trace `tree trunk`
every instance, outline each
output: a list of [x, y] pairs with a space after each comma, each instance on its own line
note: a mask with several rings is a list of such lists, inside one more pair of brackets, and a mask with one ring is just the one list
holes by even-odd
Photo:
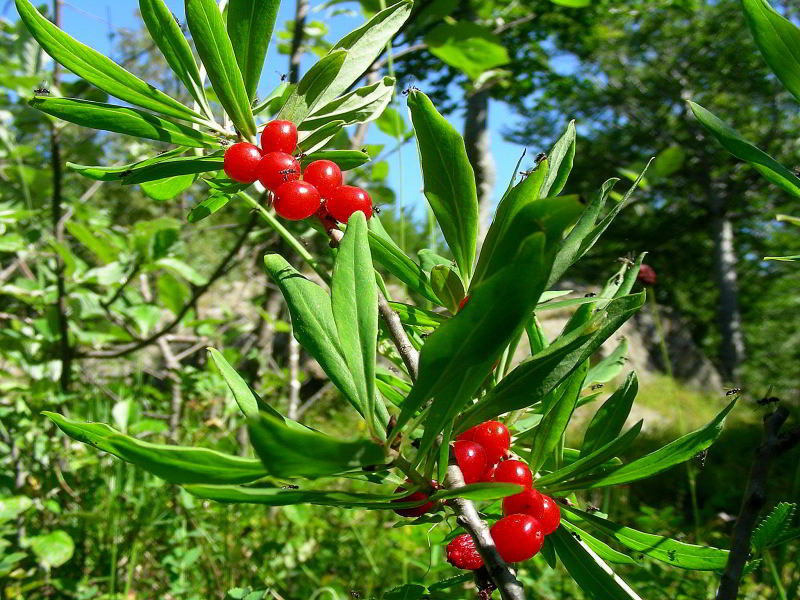
[[464, 139], [468, 158], [474, 170], [479, 204], [479, 240], [483, 240], [489, 224], [489, 218], [492, 207], [492, 196], [495, 180], [495, 164], [490, 150], [490, 135], [488, 127], [489, 97], [488, 91], [475, 91], [467, 97], [467, 106], [464, 130]]
[[738, 301], [737, 273], [736, 269], [737, 259], [734, 243], [733, 227], [720, 202], [715, 202], [712, 208], [712, 232], [714, 243], [714, 273], [719, 293], [718, 317], [721, 334], [720, 358], [723, 376], [729, 380], [735, 378], [738, 367], [744, 357], [745, 350]]
[[290, 55], [290, 64], [289, 79], [290, 83], [297, 83], [299, 80], [300, 68], [300, 64], [302, 56], [302, 46], [304, 39], [304, 28], [309, 9], [308, 0], [296, 0], [294, 31], [293, 36]]

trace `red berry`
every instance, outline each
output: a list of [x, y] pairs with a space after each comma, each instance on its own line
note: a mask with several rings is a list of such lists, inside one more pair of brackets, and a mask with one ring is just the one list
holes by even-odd
[[[400, 508], [393, 510], [398, 514], [405, 517], [409, 517], [413, 518], [418, 517], [424, 514], [434, 507], [434, 502], [428, 502], [417, 507], [409, 508]], [[392, 502], [404, 502], [421, 501], [427, 499], [428, 495], [422, 491], [418, 490], [400, 499], [394, 500]], [[396, 488], [395, 493], [407, 490], [403, 485]]]
[[544, 542], [544, 534], [538, 521], [530, 515], [518, 514], [513, 514], [498, 521], [492, 526], [490, 531], [499, 555], [507, 562], [512, 563], [524, 561], [529, 559], [539, 552]]
[[650, 266], [646, 264], [642, 264], [640, 267], [637, 278], [639, 282], [646, 286], [654, 286], [657, 281], [657, 275], [654, 269]]
[[277, 214], [286, 219], [293, 220], [301, 220], [312, 216], [319, 208], [321, 204], [321, 198], [319, 193], [313, 185], [303, 181], [291, 181], [282, 185], [275, 191], [274, 206]]
[[271, 152], [264, 155], [258, 167], [258, 178], [264, 187], [274, 192], [283, 184], [292, 181], [299, 180], [301, 175], [301, 169], [299, 161], [289, 154], [282, 152]]
[[483, 566], [483, 560], [477, 550], [474, 541], [470, 535], [465, 533], [458, 536], [451, 540], [447, 547], [447, 561], [455, 567], [460, 569], [471, 570], [476, 570]]
[[512, 514], [527, 514], [538, 518], [536, 514], [541, 512], [542, 496], [537, 490], [527, 489], [520, 493], [506, 497], [503, 501], [503, 512], [506, 517]]
[[560, 510], [556, 502], [550, 496], [541, 495], [541, 502], [538, 506], [538, 512], [531, 513], [540, 523], [544, 534], [548, 535], [557, 529], [560, 523]]
[[292, 121], [279, 120], [275, 120], [268, 123], [263, 130], [261, 138], [261, 143], [264, 153], [275, 152], [282, 152], [291, 154], [296, 147], [298, 138], [296, 125]]
[[459, 440], [454, 443], [454, 452], [458, 465], [462, 472], [465, 483], [469, 484], [478, 482], [485, 471], [487, 466], [486, 454], [483, 448], [477, 443], [463, 440]]
[[496, 470], [498, 465], [494, 463], [494, 465], [489, 466], [482, 476], [480, 480], [482, 482], [493, 482]]
[[309, 164], [306, 168], [303, 174], [303, 179], [316, 187], [320, 192], [323, 198], [329, 198], [333, 191], [337, 188], [342, 186], [343, 180], [341, 170], [337, 164], [328, 160], [318, 160]]
[[460, 312], [466, 305], [470, 299], [472, 295], [466, 295], [460, 302], [458, 308], [458, 312]]
[[258, 179], [258, 170], [259, 164], [262, 159], [262, 152], [258, 147], [251, 144], [242, 142], [234, 144], [227, 149], [224, 156], [224, 171], [231, 179], [240, 183], [252, 183]]
[[363, 190], [357, 187], [351, 186], [340, 186], [333, 191], [327, 199], [326, 207], [329, 213], [339, 222], [346, 223], [350, 217], [355, 212], [360, 211], [365, 214], [367, 219], [371, 218], [372, 214], [372, 202], [370, 196]]
[[533, 477], [529, 468], [524, 462], [517, 460], [508, 460], [499, 463], [495, 471], [494, 480], [498, 482], [512, 483], [520, 485], [527, 489], [532, 488]]
[[499, 462], [503, 458], [510, 447], [510, 436], [508, 428], [502, 423], [497, 421], [487, 421], [476, 426], [471, 429], [471, 435], [469, 439], [483, 446], [486, 453], [488, 464], [494, 464]]

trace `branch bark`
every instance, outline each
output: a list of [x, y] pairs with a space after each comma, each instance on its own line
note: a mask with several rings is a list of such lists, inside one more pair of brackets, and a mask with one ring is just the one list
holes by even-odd
[[761, 510], [765, 504], [769, 470], [774, 459], [800, 443], [800, 426], [780, 435], [780, 430], [790, 413], [786, 406], [782, 406], [764, 418], [764, 435], [762, 444], [756, 449], [756, 456], [751, 467], [749, 478], [732, 537], [732, 542], [727, 564], [715, 600], [733, 600], [737, 598], [742, 573], [750, 552], [752, 534]]
[[296, 0], [294, 29], [290, 54], [290, 62], [289, 83], [296, 83], [299, 81], [300, 66], [302, 55], [302, 46], [304, 39], [304, 28], [309, 9], [308, 0]]

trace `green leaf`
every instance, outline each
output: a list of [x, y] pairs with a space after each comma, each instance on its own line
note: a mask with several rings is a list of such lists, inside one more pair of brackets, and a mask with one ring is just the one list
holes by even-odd
[[125, 461], [136, 465], [171, 483], [180, 484], [196, 483], [209, 484], [224, 484], [249, 483], [265, 477], [267, 473], [260, 461], [226, 454], [211, 449], [149, 443], [121, 434], [107, 425], [100, 423], [85, 423], [68, 419], [56, 413], [44, 412], [65, 434], [76, 440], [111, 454]]
[[281, 0], [230, 0], [227, 11], [227, 30], [240, 71], [242, 74], [246, 90], [251, 103], [255, 97], [258, 85], [276, 20]]
[[430, 496], [430, 500], [434, 501], [455, 498], [464, 498], [476, 501], [482, 501], [495, 500], [514, 495], [523, 491], [523, 487], [519, 485], [506, 483], [493, 483], [478, 483], [466, 485], [462, 487], [453, 489], [443, 489], [434, 493]]
[[591, 5], [591, 0], [551, 0], [552, 3], [562, 6], [573, 8], [580, 8], [587, 7]]
[[419, 266], [400, 249], [386, 232], [377, 216], [373, 216], [369, 221], [369, 237], [370, 247], [373, 258], [392, 274], [425, 298], [436, 304], [440, 302], [431, 286], [428, 276]]
[[172, 70], [186, 87], [199, 106], [203, 108], [206, 115], [212, 115], [205, 95], [203, 78], [200, 73], [190, 46], [181, 29], [163, 0], [139, 0], [140, 13], [151, 37], [158, 47]]
[[[644, 420], [640, 420], [623, 435], [609, 441], [592, 452], [549, 474], [536, 479], [537, 488], [543, 489], [590, 471], [599, 466], [604, 467], [608, 465], [608, 461], [619, 455], [629, 447], [640, 433]], [[622, 462], [617, 460], [617, 464]]]
[[548, 537], [552, 542], [560, 559], [571, 576], [587, 595], [596, 600], [642, 600], [639, 596], [618, 576], [607, 566], [603, 560], [584, 543], [574, 538], [564, 527], [560, 527]]
[[645, 294], [641, 293], [612, 301], [603, 312], [594, 315], [590, 321], [580, 328], [558, 338], [554, 343], [516, 367], [485, 397], [465, 412], [459, 420], [457, 431], [462, 431], [476, 424], [504, 413], [534, 405], [557, 387], [607, 339], [644, 304]]
[[49, 533], [32, 537], [29, 541], [32, 549], [40, 564], [47, 570], [63, 565], [71, 559], [74, 553], [74, 543], [71, 537], [66, 531], [61, 530], [57, 530]]
[[446, 307], [451, 313], [456, 314], [460, 303], [466, 294], [460, 276], [448, 265], [436, 265], [431, 271], [430, 277], [431, 285], [442, 306]]
[[333, 82], [346, 60], [347, 54], [346, 50], [338, 50], [327, 55], [315, 64], [303, 77], [294, 89], [279, 113], [277, 118], [292, 121], [297, 124], [302, 123], [313, 109], [321, 104], [323, 94]]
[[81, 165], [69, 162], [65, 163], [67, 167], [88, 178], [101, 181], [118, 181], [138, 168], [146, 167], [181, 155], [188, 149], [180, 147], [136, 163], [126, 165], [108, 166], [95, 166]]
[[198, 285], [204, 285], [207, 279], [196, 271], [193, 267], [178, 259], [169, 257], [165, 257], [157, 260], [155, 263], [158, 267], [164, 268], [174, 273], [193, 284]]
[[282, 506], [300, 504], [309, 504], [325, 506], [359, 507], [369, 509], [389, 509], [418, 506], [428, 501], [426, 500], [414, 502], [392, 503], [391, 500], [401, 498], [408, 493], [392, 495], [328, 490], [296, 490], [292, 489], [232, 486], [188, 485], [183, 488], [192, 495], [225, 503], [245, 503], [272, 506]]
[[377, 57], [385, 51], [386, 46], [409, 17], [414, 3], [410, 0], [402, 0], [379, 12], [365, 24], [346, 35], [333, 46], [331, 54], [340, 49], [347, 50], [346, 59], [335, 79], [327, 88], [321, 98], [322, 103], [332, 100], [350, 88], [365, 72], [373, 63]]
[[298, 143], [297, 148], [299, 152], [309, 154], [323, 147], [341, 131], [344, 125], [344, 121], [338, 120], [326, 123], [312, 132], [303, 131], [298, 133]]
[[185, 0], [186, 19], [197, 51], [206, 69], [216, 96], [238, 131], [248, 139], [256, 135], [256, 128], [252, 112], [250, 98], [247, 92], [242, 74], [238, 66], [231, 41], [226, 30], [222, 15], [215, 0]]
[[36, 10], [28, 0], [16, 0], [16, 6], [22, 20], [33, 36], [47, 53], [63, 66], [101, 90], [123, 101], [173, 117], [186, 120], [203, 120], [202, 116], [133, 75], [108, 58], [72, 38], [58, 28]]
[[97, 237], [85, 226], [78, 222], [74, 221], [68, 221], [65, 226], [69, 233], [88, 249], [104, 264], [112, 263], [118, 259], [120, 252], [108, 243]]
[[209, 197], [193, 207], [187, 216], [188, 222], [195, 223], [211, 215], [227, 205], [231, 198], [231, 196], [224, 194], [213, 194]]
[[791, 525], [793, 516], [797, 505], [793, 503], [779, 502], [773, 509], [767, 517], [763, 519], [753, 533], [751, 540], [752, 547], [757, 552], [761, 552], [768, 547]]
[[530, 467], [534, 473], [538, 472], [548, 456], [557, 446], [563, 435], [575, 409], [588, 369], [588, 364], [585, 360], [568, 378], [562, 385], [560, 397], [552, 403], [542, 420], [536, 429], [532, 444]]
[[29, 497], [19, 495], [18, 496], [6, 497], [0, 499], [0, 523], [15, 519], [20, 515], [29, 509], [33, 505], [33, 501]]
[[322, 106], [315, 108], [311, 114], [306, 117], [300, 127], [301, 130], [307, 130], [314, 129], [333, 119], [345, 121], [345, 126], [353, 124], [368, 122], [376, 119], [384, 110], [391, 100], [394, 90], [395, 79], [385, 76], [383, 79], [371, 85], [359, 88]]
[[772, 70], [794, 96], [800, 101], [800, 29], [791, 22], [778, 14], [766, 0], [742, 0], [743, 9], [755, 41], [765, 60]]
[[268, 115], [274, 114], [280, 110], [297, 85], [286, 82], [282, 82], [259, 103], [253, 109], [254, 116], [266, 111]]
[[258, 418], [260, 409], [270, 413], [274, 416], [279, 418], [283, 418], [279, 413], [263, 401], [259, 397], [225, 359], [223, 355], [217, 350], [212, 348], [207, 349], [213, 361], [232, 393], [237, 404], [245, 416], [249, 418]]
[[548, 165], [547, 176], [540, 190], [540, 197], [556, 196], [563, 190], [572, 169], [576, 148], [576, 141], [575, 120], [570, 120], [566, 131], [553, 147], [547, 157]]
[[712, 547], [694, 545], [676, 541], [667, 537], [650, 534], [629, 528], [569, 506], [563, 508], [628, 548], [652, 558], [685, 569], [710, 571], [724, 569], [728, 558], [728, 551]]
[[302, 430], [288, 426], [283, 420], [262, 412], [258, 419], [251, 419], [248, 424], [251, 442], [263, 465], [271, 475], [281, 478], [302, 477], [313, 478], [337, 474], [370, 465], [385, 463], [383, 447], [370, 440], [342, 441], [327, 435], [310, 430]]
[[735, 404], [735, 399], [708, 424], [702, 428], [686, 435], [647, 455], [607, 473], [596, 476], [591, 476], [571, 482], [570, 489], [591, 489], [623, 484], [650, 477], [667, 469], [690, 459], [710, 446], [721, 433], [725, 418]]
[[383, 595], [383, 600], [419, 600], [425, 596], [426, 590], [425, 586], [418, 584], [405, 584], [390, 590]]
[[328, 160], [337, 164], [342, 171], [346, 171], [357, 168], [369, 162], [370, 158], [367, 153], [357, 150], [325, 150], [318, 151], [300, 158], [301, 167], [304, 169], [312, 162], [319, 160]]
[[800, 198], [800, 179], [770, 156], [742, 137], [739, 133], [703, 107], [691, 101], [690, 106], [695, 116], [705, 128], [711, 132], [727, 151], [736, 157], [751, 164], [764, 178], [793, 195]]
[[428, 97], [420, 91], [411, 90], [408, 95], [408, 104], [416, 136], [423, 176], [424, 193], [434, 213], [457, 264], [463, 281], [469, 283], [475, 260], [478, 223], [478, 203], [474, 173], [467, 156], [463, 139], [447, 120], [439, 114]]
[[614, 351], [596, 364], [592, 366], [587, 376], [586, 385], [594, 383], [606, 383], [617, 377], [625, 365], [627, 359], [628, 343], [627, 338], [623, 338]]
[[595, 413], [586, 431], [581, 448], [581, 456], [589, 455], [599, 448], [617, 438], [629, 416], [631, 408], [638, 391], [638, 379], [635, 372], [631, 371], [624, 382]]
[[432, 54], [447, 64], [464, 72], [470, 79], [475, 80], [485, 71], [508, 63], [510, 59], [500, 37], [487, 28], [471, 21], [461, 21], [457, 22], [443, 22], [432, 29], [425, 35], [424, 40]]
[[189, 175], [222, 170], [224, 166], [224, 157], [213, 155], [200, 157], [192, 156], [171, 158], [148, 165], [131, 168], [131, 173], [123, 177], [123, 184], [127, 185], [136, 184], [184, 175]]
[[426, 327], [436, 327], [447, 320], [444, 316], [437, 313], [420, 308], [416, 306], [397, 302], [389, 302], [390, 307], [399, 317], [403, 324], [408, 325]]
[[182, 175], [156, 180], [144, 182], [140, 185], [142, 192], [150, 198], [159, 201], [166, 201], [174, 198], [188, 189], [196, 181], [196, 175]]
[[575, 525], [567, 521], [562, 519], [561, 524], [578, 540], [582, 542], [593, 551], [602, 559], [619, 564], [638, 564], [631, 557], [612, 548], [608, 545], [589, 534]]
[[407, 127], [402, 115], [396, 110], [392, 108], [386, 108], [376, 122], [378, 129], [382, 132], [392, 137], [399, 138], [404, 136]]
[[357, 390], [360, 405], [367, 408], [367, 423], [374, 422], [376, 398], [375, 389], [375, 366], [378, 328], [377, 289], [369, 247], [366, 218], [362, 212], [355, 212], [349, 219], [345, 233], [341, 241], [334, 266], [331, 284], [331, 300], [332, 312], [342, 350]]
[[298, 342], [314, 357], [334, 384], [357, 411], [364, 417], [367, 413], [367, 407], [362, 404], [357, 385], [352, 376], [336, 327], [330, 297], [322, 288], [304, 277], [297, 271], [282, 257], [276, 254], [267, 254], [264, 259], [266, 268], [271, 280], [278, 285], [290, 311], [293, 333]]
[[200, 148], [220, 145], [214, 137], [191, 128], [136, 109], [84, 100], [65, 98], [55, 98], [35, 97], [28, 102], [32, 107], [50, 115], [88, 128], [109, 131], [183, 146]]

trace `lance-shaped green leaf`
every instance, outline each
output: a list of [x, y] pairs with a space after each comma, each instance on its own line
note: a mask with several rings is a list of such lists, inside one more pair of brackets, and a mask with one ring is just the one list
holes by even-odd
[[540, 197], [556, 196], [563, 190], [572, 169], [576, 147], [576, 141], [575, 120], [570, 120], [566, 131], [553, 147], [547, 158], [549, 165], [546, 180], [541, 186]]
[[224, 165], [224, 159], [222, 155], [214, 156], [192, 157], [178, 157], [168, 160], [161, 161], [150, 165], [131, 169], [131, 173], [123, 177], [123, 184], [130, 185], [172, 177], [222, 170]]
[[213, 361], [232, 393], [236, 402], [243, 414], [249, 418], [258, 418], [260, 409], [266, 412], [277, 418], [284, 419], [281, 415], [261, 399], [227, 361], [221, 353], [215, 349], [208, 347], [208, 351]]
[[712, 547], [695, 545], [680, 542], [667, 537], [650, 534], [626, 527], [570, 506], [564, 506], [565, 510], [579, 517], [586, 523], [601, 531], [624, 546], [654, 559], [685, 569], [710, 571], [724, 569], [729, 554], [727, 550]]
[[101, 181], [115, 181], [120, 180], [137, 168], [141, 168], [179, 156], [187, 151], [187, 148], [180, 147], [133, 164], [110, 166], [99, 166], [83, 165], [67, 162], [66, 166], [71, 169], [88, 178]]
[[92, 233], [90, 229], [79, 222], [75, 221], [67, 221], [65, 225], [70, 234], [74, 237], [84, 246], [92, 252], [102, 263], [107, 264], [116, 261], [119, 257], [119, 249], [108, 242], [103, 240]]
[[496, 500], [520, 493], [525, 489], [521, 486], [516, 484], [490, 482], [492, 483], [478, 483], [466, 485], [462, 487], [451, 489], [443, 489], [436, 492], [430, 496], [430, 500], [434, 501], [455, 498], [464, 498], [476, 501], [481, 501]]
[[509, 55], [500, 37], [492, 32], [489, 28], [466, 20], [457, 22], [442, 22], [429, 31], [424, 38], [430, 52], [445, 63], [464, 72], [470, 79], [475, 80], [485, 71], [507, 64], [509, 60]]
[[367, 409], [366, 419], [370, 424], [373, 420], [376, 400], [375, 387], [375, 364], [378, 328], [377, 289], [369, 247], [366, 218], [359, 210], [349, 218], [345, 234], [341, 241], [334, 266], [331, 284], [331, 297], [332, 311], [341, 346], [360, 399], [359, 404]]
[[282, 419], [267, 413], [262, 413], [258, 419], [251, 419], [248, 424], [251, 442], [263, 465], [271, 475], [281, 478], [302, 477], [313, 478], [332, 475], [366, 466], [381, 464], [385, 461], [383, 447], [370, 440], [342, 441], [333, 437], [310, 430], [301, 430], [287, 425]]
[[447, 320], [444, 315], [412, 305], [396, 302], [389, 302], [390, 306], [404, 324], [408, 325], [424, 327], [436, 327]]
[[394, 503], [390, 501], [402, 498], [404, 494], [376, 494], [330, 490], [300, 490], [277, 488], [230, 486], [191, 485], [183, 487], [189, 493], [197, 497], [209, 499], [224, 503], [238, 503], [259, 504], [269, 506], [282, 506], [300, 504], [309, 504], [327, 506], [356, 507], [368, 509], [389, 509], [420, 506], [428, 500]]
[[196, 63], [193, 53], [180, 27], [163, 0], [139, 0], [140, 13], [151, 37], [158, 47], [172, 70], [186, 87], [207, 116], [211, 117], [212, 113], [205, 95], [204, 82]]
[[310, 154], [323, 147], [341, 131], [344, 125], [344, 121], [336, 120], [325, 124], [313, 131], [304, 131], [298, 132], [298, 143], [297, 148], [300, 152]]
[[609, 337], [644, 304], [645, 294], [641, 293], [614, 300], [580, 329], [560, 337], [552, 344], [515, 368], [485, 397], [465, 412], [458, 422], [457, 431], [462, 431], [476, 424], [504, 413], [534, 405], [555, 389]]
[[322, 150], [300, 158], [301, 167], [304, 168], [309, 164], [317, 160], [328, 160], [337, 164], [342, 171], [347, 171], [361, 166], [369, 162], [370, 158], [368, 154], [359, 150]]
[[800, 29], [791, 22], [778, 14], [766, 0], [743, 0], [742, 5], [750, 28], [757, 45], [765, 60], [772, 70], [794, 96], [800, 101]]
[[265, 266], [270, 277], [279, 287], [290, 310], [293, 334], [302, 347], [306, 349], [317, 361], [333, 383], [363, 417], [367, 414], [366, 407], [363, 403], [346, 358], [336, 327], [330, 297], [320, 286], [304, 277], [281, 256], [274, 254], [265, 256]]
[[431, 286], [439, 299], [441, 305], [447, 308], [454, 314], [458, 312], [458, 308], [460, 303], [465, 296], [465, 291], [460, 277], [450, 265], [437, 265], [432, 268], [430, 275]]
[[232, 196], [221, 193], [215, 193], [210, 196], [193, 207], [187, 215], [187, 221], [190, 223], [196, 223], [216, 212], [228, 204]]
[[565, 528], [561, 527], [548, 537], [552, 542], [560, 559], [571, 576], [586, 594], [595, 600], [642, 600], [619, 576], [617, 576], [601, 558], [584, 543], [573, 537]]
[[278, 114], [278, 118], [292, 121], [297, 124], [302, 123], [311, 111], [321, 103], [322, 95], [331, 84], [341, 69], [347, 57], [347, 50], [338, 50], [327, 55], [317, 62], [303, 77], [294, 89]]
[[463, 281], [468, 284], [472, 275], [476, 251], [476, 243], [478, 224], [478, 203], [474, 173], [467, 156], [463, 139], [448, 121], [438, 113], [430, 99], [419, 90], [411, 90], [408, 95], [408, 105], [416, 136], [423, 177], [423, 190], [457, 264]]
[[611, 354], [601, 360], [596, 364], [592, 366], [587, 376], [586, 383], [587, 386], [593, 383], [606, 383], [617, 377], [625, 365], [627, 359], [628, 343], [627, 338], [623, 338]]
[[196, 180], [196, 175], [180, 175], [151, 181], [143, 182], [140, 187], [141, 191], [152, 200], [163, 201], [171, 200], [189, 188]]
[[251, 107], [251, 102], [245, 87], [244, 79], [237, 63], [232, 44], [225, 27], [222, 15], [215, 0], [185, 0], [185, 8], [187, 23], [198, 53], [206, 69], [215, 94], [238, 131], [249, 139], [257, 133]]
[[50, 115], [88, 128], [109, 131], [189, 147], [198, 147], [219, 146], [218, 142], [214, 137], [191, 128], [140, 110], [126, 107], [70, 98], [52, 98], [36, 97], [29, 101], [30, 106]]
[[414, 3], [410, 0], [403, 0], [379, 12], [365, 24], [346, 35], [333, 46], [331, 53], [341, 49], [347, 50], [347, 57], [335, 79], [328, 87], [320, 99], [325, 102], [332, 100], [343, 93], [362, 76], [384, 50], [386, 46], [409, 17]]
[[373, 216], [369, 222], [369, 241], [373, 258], [393, 275], [402, 281], [413, 290], [432, 302], [439, 304], [439, 300], [431, 286], [428, 276], [423, 269], [402, 251], [386, 232], [377, 216]]
[[291, 84], [287, 82], [282, 82], [259, 103], [253, 109], [254, 116], [266, 111], [270, 114], [274, 114], [280, 110], [287, 100], [296, 86], [296, 84]]
[[706, 426], [684, 436], [651, 453], [607, 473], [571, 481], [568, 485], [569, 489], [591, 489], [623, 484], [650, 477], [690, 459], [700, 452], [708, 448], [717, 438], [721, 433], [726, 416], [735, 405], [735, 399]]
[[263, 66], [266, 59], [269, 43], [272, 35], [280, 4], [280, 0], [230, 0], [227, 11], [227, 29], [238, 65], [243, 77], [246, 90], [251, 103], [255, 97]]
[[243, 458], [218, 452], [210, 449], [148, 443], [122, 434], [107, 425], [100, 423], [85, 423], [72, 420], [55, 413], [43, 412], [65, 433], [76, 440], [111, 454], [125, 461], [136, 465], [171, 483], [182, 484], [196, 483], [217, 485], [253, 482], [266, 476], [267, 472], [258, 460]]
[[377, 118], [389, 104], [393, 95], [395, 79], [385, 76], [383, 79], [371, 85], [359, 88], [326, 104], [315, 109], [303, 122], [300, 127], [301, 130], [315, 129], [324, 123], [332, 119], [345, 121], [345, 125], [368, 122]]
[[538, 478], [536, 482], [537, 488], [545, 489], [549, 486], [558, 484], [567, 480], [589, 472], [596, 467], [605, 467], [622, 463], [618, 459], [612, 460], [626, 450], [633, 442], [642, 430], [643, 420], [640, 420], [623, 435], [613, 439], [601, 446], [591, 453], [586, 455], [551, 473]]
[[619, 564], [638, 564], [631, 557], [616, 550], [600, 540], [592, 536], [582, 529], [566, 520], [562, 520], [561, 523], [576, 539], [582, 542], [593, 551], [602, 559], [611, 562]]
[[532, 444], [530, 467], [534, 473], [538, 472], [548, 456], [557, 446], [575, 409], [588, 369], [588, 365], [585, 360], [569, 377], [564, 383], [560, 396], [551, 406], [536, 429]]
[[764, 518], [753, 533], [751, 543], [756, 552], [761, 552], [768, 547], [788, 529], [792, 522], [794, 514], [797, 505], [793, 503], [780, 502], [773, 509], [768, 516]]
[[800, 197], [800, 179], [787, 168], [780, 164], [770, 156], [745, 139], [735, 130], [699, 104], [690, 101], [690, 106], [695, 116], [705, 128], [709, 130], [725, 149], [736, 157], [751, 164], [764, 178], [795, 196]]
[[42, 48], [60, 64], [98, 88], [123, 101], [176, 118], [188, 120], [203, 120], [202, 116], [119, 66], [115, 62], [69, 36], [40, 14], [28, 0], [16, 0], [17, 9], [23, 22]]
[[581, 448], [581, 456], [586, 456], [615, 439], [621, 431], [630, 413], [631, 408], [638, 391], [638, 380], [635, 372], [631, 371], [624, 382], [595, 413], [586, 431]]

